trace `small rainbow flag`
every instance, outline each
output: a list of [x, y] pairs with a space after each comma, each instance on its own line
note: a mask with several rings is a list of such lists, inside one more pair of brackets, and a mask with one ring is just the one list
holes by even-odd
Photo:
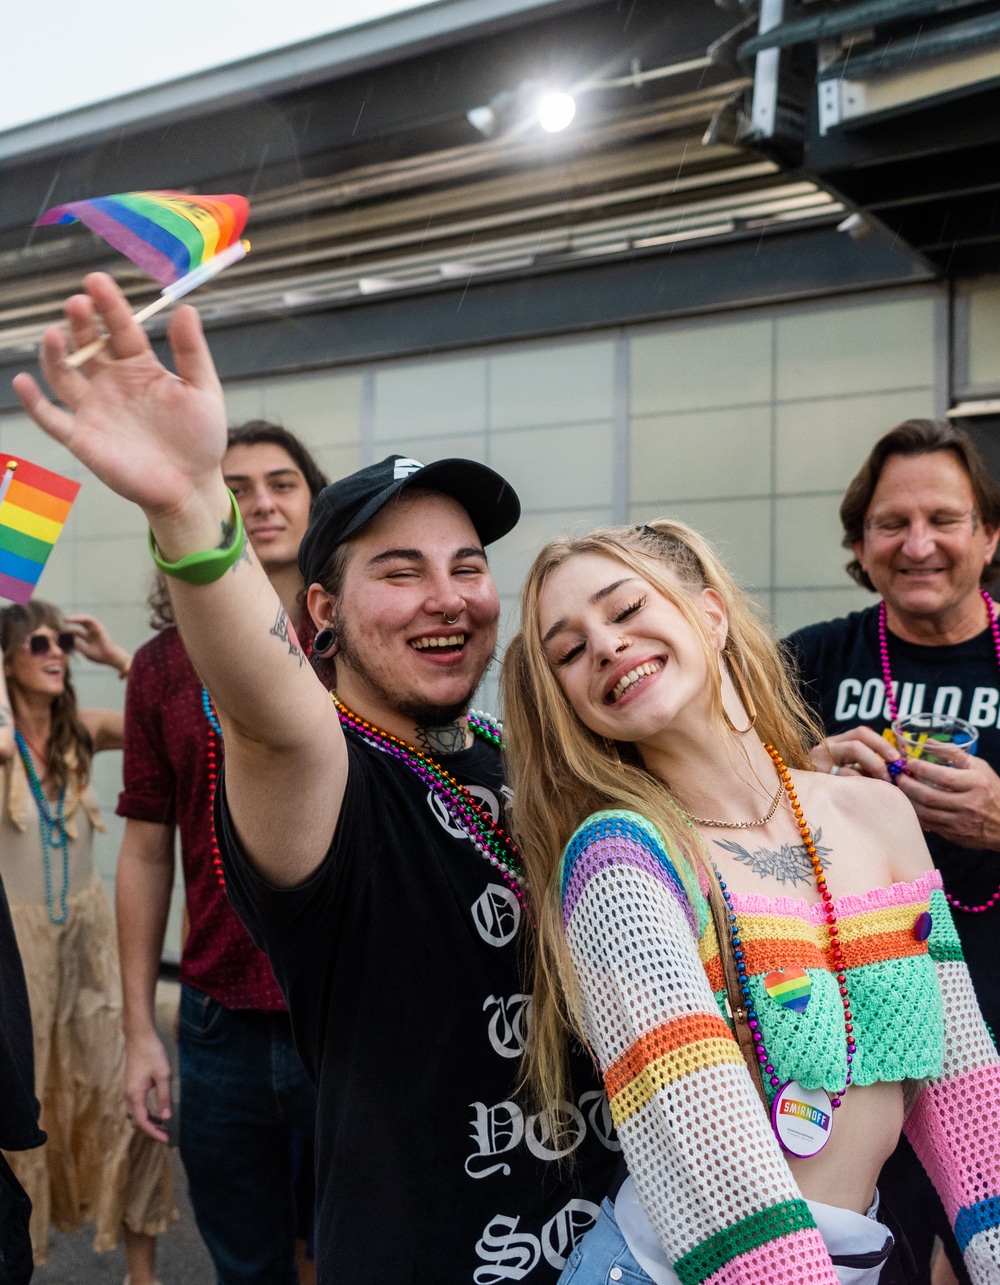
[[24, 604], [31, 598], [46, 562], [68, 516], [72, 504], [81, 488], [79, 483], [20, 458], [0, 453], [0, 462], [6, 465], [0, 484], [0, 597]]
[[50, 209], [37, 222], [38, 226], [67, 224], [80, 221], [165, 287], [176, 282], [238, 242], [250, 212], [247, 200], [239, 195], [196, 195], [173, 191], [139, 191], [71, 202]]

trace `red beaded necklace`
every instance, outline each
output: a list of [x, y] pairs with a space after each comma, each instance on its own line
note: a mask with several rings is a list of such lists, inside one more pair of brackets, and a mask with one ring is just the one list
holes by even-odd
[[209, 790], [210, 846], [213, 865], [219, 885], [225, 891], [225, 881], [223, 865], [214, 823], [219, 758], [223, 739], [222, 731], [206, 688], [202, 687], [202, 706], [209, 726], [208, 735], [207, 762]]
[[[880, 603], [878, 622], [878, 635], [886, 698], [892, 722], [898, 718], [898, 706], [895, 698], [888, 649], [887, 609], [884, 600]], [[992, 599], [987, 591], [979, 590], [980, 594], [984, 602], [992, 635], [997, 663], [1000, 671], [1000, 626], [994, 613]], [[946, 891], [945, 895], [948, 902], [953, 908], [969, 913], [981, 913], [993, 907], [1000, 899], [1000, 885], [987, 901], [977, 906], [969, 906], [962, 903]]]

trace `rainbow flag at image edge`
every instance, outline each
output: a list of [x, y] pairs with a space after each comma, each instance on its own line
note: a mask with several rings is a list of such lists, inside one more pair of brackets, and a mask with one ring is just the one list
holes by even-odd
[[5, 469], [8, 462], [16, 460], [17, 466], [0, 506], [0, 596], [23, 604], [31, 598], [52, 549], [65, 523], [81, 484], [23, 459], [0, 452], [0, 470]]
[[80, 221], [163, 286], [172, 284], [237, 242], [249, 216], [248, 200], [238, 194], [202, 195], [171, 191], [139, 191], [71, 202], [51, 208], [37, 222], [36, 226], [61, 225]]

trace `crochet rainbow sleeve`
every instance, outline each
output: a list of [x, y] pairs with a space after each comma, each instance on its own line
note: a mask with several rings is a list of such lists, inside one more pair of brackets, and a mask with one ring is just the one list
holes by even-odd
[[908, 1111], [904, 1130], [941, 1197], [961, 1249], [969, 1276], [979, 1285], [997, 1281], [1000, 1264], [1000, 1059], [979, 1009], [947, 902], [940, 888], [930, 893], [933, 926], [928, 946], [939, 977], [945, 1020], [945, 1046], [941, 1076], [914, 1084], [908, 1094]]
[[605, 811], [591, 816], [568, 844], [562, 867], [562, 901], [566, 938], [578, 985], [584, 1030], [602, 1070], [611, 1111], [638, 1195], [683, 1285], [837, 1285], [830, 1257], [771, 1131], [737, 1043], [719, 1012], [698, 954], [699, 917], [679, 867], [671, 859], [657, 830], [640, 815]]

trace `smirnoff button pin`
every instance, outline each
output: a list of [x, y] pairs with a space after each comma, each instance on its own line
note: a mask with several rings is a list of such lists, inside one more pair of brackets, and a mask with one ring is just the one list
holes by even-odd
[[824, 1089], [805, 1089], [799, 1082], [792, 1080], [783, 1085], [776, 1095], [772, 1107], [772, 1127], [782, 1147], [788, 1154], [798, 1158], [805, 1158], [817, 1154], [828, 1142], [832, 1127], [832, 1102]]

